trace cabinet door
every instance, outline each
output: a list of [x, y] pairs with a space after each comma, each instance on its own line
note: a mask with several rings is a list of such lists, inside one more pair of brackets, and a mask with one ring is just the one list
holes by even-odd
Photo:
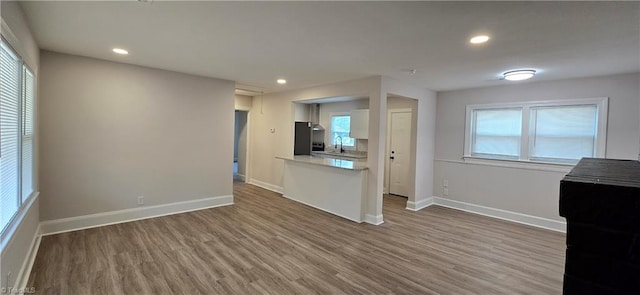
[[350, 114], [351, 115], [350, 122], [350, 137], [360, 139], [368, 139], [369, 109], [365, 109], [363, 110], [352, 110]]

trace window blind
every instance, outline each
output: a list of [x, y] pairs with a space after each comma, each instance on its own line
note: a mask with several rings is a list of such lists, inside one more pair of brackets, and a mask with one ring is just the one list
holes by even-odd
[[482, 109], [474, 110], [472, 128], [473, 130], [472, 147], [471, 151], [472, 155], [484, 155], [493, 157], [516, 158], [520, 155], [520, 139], [522, 126], [521, 124], [522, 112], [521, 108], [514, 108], [512, 109]]
[[573, 162], [584, 157], [594, 157], [597, 127], [597, 105], [584, 105], [582, 106], [567, 106], [539, 107], [531, 108], [530, 123], [531, 130], [529, 143], [530, 157], [534, 160], [541, 160], [563, 162], [566, 160]]
[[19, 136], [20, 92], [21, 61], [3, 41], [0, 45], [0, 215], [0, 228], [4, 229], [16, 212], [20, 205], [19, 194]]

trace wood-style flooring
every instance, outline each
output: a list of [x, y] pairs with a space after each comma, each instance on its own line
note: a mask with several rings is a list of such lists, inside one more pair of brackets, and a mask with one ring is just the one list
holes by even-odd
[[355, 223], [287, 199], [278, 194], [247, 184], [235, 183], [235, 205], [47, 236], [43, 237], [28, 284], [40, 294], [555, 294], [561, 294], [564, 259], [564, 234], [544, 230], [436, 206], [413, 212], [404, 209], [406, 199], [394, 196], [384, 196], [384, 213], [385, 223], [379, 226]]

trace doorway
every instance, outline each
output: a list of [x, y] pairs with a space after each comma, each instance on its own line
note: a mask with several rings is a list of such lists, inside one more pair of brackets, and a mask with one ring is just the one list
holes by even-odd
[[411, 125], [412, 113], [411, 109], [393, 109], [388, 111], [388, 170], [388, 193], [405, 197], [409, 197], [411, 154]]
[[247, 178], [247, 168], [248, 158], [247, 154], [248, 150], [247, 140], [248, 126], [248, 111], [236, 110], [235, 113], [234, 136], [234, 146], [233, 169], [233, 177], [234, 181], [246, 182]]
[[414, 197], [415, 191], [415, 173], [416, 165], [415, 161], [417, 138], [417, 117], [418, 103], [417, 99], [390, 94], [387, 95], [387, 121], [385, 155], [384, 178], [383, 192], [387, 196], [391, 195], [406, 198], [405, 203]]

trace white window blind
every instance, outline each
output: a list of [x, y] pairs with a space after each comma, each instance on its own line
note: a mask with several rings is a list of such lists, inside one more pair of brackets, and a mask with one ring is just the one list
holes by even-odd
[[20, 79], [22, 67], [20, 60], [3, 41], [0, 45], [0, 215], [0, 228], [4, 229], [17, 211], [20, 205], [19, 192], [19, 118], [20, 111], [19, 106], [21, 89], [20, 85], [21, 79]]
[[33, 156], [34, 114], [35, 90], [35, 84], [34, 77], [30, 70], [25, 66], [23, 66], [23, 81], [22, 104], [22, 166], [22, 199], [23, 201], [30, 196], [33, 191]]
[[608, 97], [596, 98], [550, 101], [522, 102], [480, 105], [468, 105], [464, 153], [464, 158], [480, 158], [556, 164], [573, 164], [585, 157], [605, 157]]
[[584, 157], [594, 157], [597, 129], [597, 106], [593, 105], [580, 106], [540, 107], [531, 108], [531, 129], [529, 143], [530, 158], [534, 160], [558, 162], [573, 162]]
[[475, 156], [479, 156], [483, 155], [489, 157], [512, 158], [517, 159], [520, 154], [520, 145], [522, 114], [521, 108], [516, 108], [512, 109], [479, 109], [473, 111], [473, 127], [472, 149], [471, 154]]

